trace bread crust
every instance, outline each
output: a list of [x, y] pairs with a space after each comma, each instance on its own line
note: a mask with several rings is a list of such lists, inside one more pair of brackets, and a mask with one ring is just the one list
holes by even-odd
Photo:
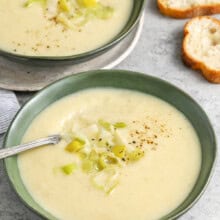
[[182, 46], [182, 56], [183, 60], [186, 65], [191, 67], [191, 68], [196, 70], [200, 70], [205, 78], [210, 82], [215, 83], [220, 83], [220, 70], [212, 69], [204, 63], [192, 57], [190, 53], [189, 54], [186, 48], [187, 40], [187, 38], [190, 33], [188, 29], [188, 28], [194, 20], [195, 19], [201, 19], [205, 18], [209, 19], [218, 24], [218, 25], [220, 29], [220, 20], [207, 16], [202, 16], [204, 17], [200, 17], [194, 18], [189, 21], [185, 24], [184, 31], [184, 36]]
[[196, 17], [199, 16], [216, 14], [220, 13], [220, 3], [218, 4], [206, 5], [200, 6], [196, 6], [189, 8], [181, 10], [180, 9], [170, 8], [166, 6], [166, 5], [162, 3], [162, 0], [157, 0], [158, 7], [161, 13], [167, 16], [180, 19]]

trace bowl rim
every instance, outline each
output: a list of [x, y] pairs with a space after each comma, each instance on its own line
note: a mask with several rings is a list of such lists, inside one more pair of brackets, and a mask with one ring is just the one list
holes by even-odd
[[[216, 166], [217, 150], [217, 140], [214, 128], [208, 116], [201, 106], [188, 94], [184, 91], [173, 84], [163, 79], [154, 76], [139, 72], [126, 70], [116, 69], [110, 70], [93, 70], [77, 73], [63, 78], [56, 81], [45, 87], [40, 91], [35, 94], [23, 105], [21, 107], [14, 117], [9, 126], [5, 135], [3, 142], [3, 148], [7, 148], [6, 145], [7, 140], [12, 127], [16, 119], [22, 114], [24, 109], [27, 108], [29, 104], [32, 105], [31, 102], [35, 100], [35, 99], [39, 97], [50, 88], [70, 78], [74, 78], [81, 75], [85, 77], [93, 75], [100, 73], [104, 74], [107, 73], [115, 73], [135, 76], [138, 77], [142, 77], [156, 81], [159, 83], [162, 83], [174, 89], [179, 92], [189, 100], [193, 103], [193, 105], [197, 106], [198, 108], [203, 114], [205, 116], [212, 133], [213, 137], [214, 156], [211, 165], [210, 170], [202, 188], [192, 201], [182, 210], [176, 214], [168, 218], [167, 217], [170, 213], [174, 211], [187, 199], [189, 195], [174, 209], [165, 215], [160, 218], [160, 220], [173, 220], [178, 218], [184, 214], [196, 204], [207, 188], [213, 175]], [[40, 211], [30, 206], [28, 202], [24, 200], [20, 194], [16, 189], [12, 179], [8, 172], [10, 172], [7, 167], [7, 158], [3, 160], [4, 173], [5, 171], [9, 183], [13, 190], [17, 195], [18, 197], [29, 210], [41, 217], [46, 218]], [[197, 178], [196, 182], [191, 190], [189, 194], [193, 191], [196, 184], [199, 178]], [[176, 108], [176, 106], [170, 103], [170, 104]], [[81, 91], [86, 89], [80, 89]], [[158, 97], [159, 98], [163, 100], [162, 98]], [[181, 113], [186, 115], [183, 112]], [[199, 174], [202, 171], [200, 170]], [[100, 88], [104, 88], [102, 87], [100, 86]], [[127, 89], [130, 90], [132, 89]], [[138, 90], [133, 90], [136, 91]], [[36, 200], [35, 201], [37, 204]]]
[[122, 40], [132, 31], [139, 21], [142, 14], [144, 10], [146, 2], [146, 0], [138, 0], [140, 2], [140, 6], [136, 16], [135, 20], [130, 26], [127, 31], [126, 31], [122, 34], [121, 34], [127, 26], [132, 15], [133, 9], [134, 11], [135, 5], [137, 0], [134, 0], [133, 0], [133, 4], [131, 12], [127, 21], [121, 29], [119, 33], [108, 41], [108, 42], [102, 45], [97, 48], [81, 53], [73, 55], [55, 56], [47, 56], [39, 55], [41, 56], [27, 55], [19, 54], [8, 51], [4, 49], [0, 48], [0, 55], [2, 55], [6, 57], [13, 58], [19, 60], [23, 60], [40, 62], [45, 61], [71, 61], [80, 62], [84, 60], [86, 60], [93, 56], [96, 56], [111, 48], [117, 44]]

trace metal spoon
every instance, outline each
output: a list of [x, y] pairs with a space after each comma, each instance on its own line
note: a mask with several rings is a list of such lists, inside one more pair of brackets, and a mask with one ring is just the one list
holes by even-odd
[[61, 135], [52, 135], [45, 138], [42, 138], [31, 142], [19, 145], [8, 148], [7, 148], [0, 150], [0, 159], [3, 159], [20, 153], [31, 149], [39, 147], [44, 145], [53, 144], [53, 145], [59, 143], [59, 142], [61, 139]]

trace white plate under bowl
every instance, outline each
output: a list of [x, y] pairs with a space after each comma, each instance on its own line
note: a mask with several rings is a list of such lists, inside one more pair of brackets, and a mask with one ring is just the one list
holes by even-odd
[[144, 12], [138, 24], [134, 29], [127, 37], [114, 47], [108, 51], [103, 54], [92, 59], [88, 61], [77, 64], [64, 66], [56, 66], [44, 67], [28, 65], [11, 61], [4, 57], [0, 56], [0, 88], [17, 91], [37, 91], [41, 89], [51, 83], [66, 76], [76, 73], [90, 70], [99, 69], [109, 69], [114, 67], [124, 60], [132, 51], [135, 47], [140, 37], [143, 28], [144, 20]]

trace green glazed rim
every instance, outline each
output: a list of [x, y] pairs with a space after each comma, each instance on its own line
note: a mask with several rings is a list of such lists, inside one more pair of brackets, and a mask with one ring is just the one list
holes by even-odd
[[23, 62], [29, 62], [39, 64], [44, 64], [44, 63], [48, 64], [73, 63], [77, 63], [88, 60], [91, 58], [103, 53], [107, 50], [111, 48], [125, 38], [133, 29], [139, 21], [141, 15], [143, 10], [144, 10], [145, 2], [147, 0], [134, 0], [133, 8], [132, 10], [129, 18], [123, 29], [111, 40], [107, 43], [100, 47], [90, 51], [83, 53], [75, 55], [61, 56], [33, 56], [27, 55], [17, 54], [1, 49], [0, 50], [0, 54], [12, 59], [15, 60]]
[[[174, 210], [165, 216], [161, 218], [161, 220], [176, 219], [192, 207], [203, 193], [211, 177], [216, 157], [216, 140], [214, 132], [210, 122], [206, 114], [198, 104], [189, 96], [178, 88], [163, 80], [150, 76], [134, 72], [123, 70], [95, 70], [87, 72], [80, 73], [67, 77], [48, 86], [38, 93], [23, 106], [17, 114], [10, 126], [6, 135], [3, 146], [6, 147], [12, 146], [20, 144], [22, 137], [29, 125], [36, 116], [48, 106], [54, 102], [68, 95], [84, 89], [102, 87], [108, 87], [133, 90], [149, 94], [157, 97], [171, 104], [184, 114], [192, 124], [199, 138], [201, 144], [202, 162], [200, 173], [198, 178], [191, 192], [185, 200]], [[22, 181], [19, 171], [17, 161], [17, 156], [15, 156], [4, 160], [5, 168], [11, 184], [14, 189], [22, 201], [33, 211], [43, 217], [48, 219], [55, 220], [56, 218], [37, 204], [26, 189]]]

